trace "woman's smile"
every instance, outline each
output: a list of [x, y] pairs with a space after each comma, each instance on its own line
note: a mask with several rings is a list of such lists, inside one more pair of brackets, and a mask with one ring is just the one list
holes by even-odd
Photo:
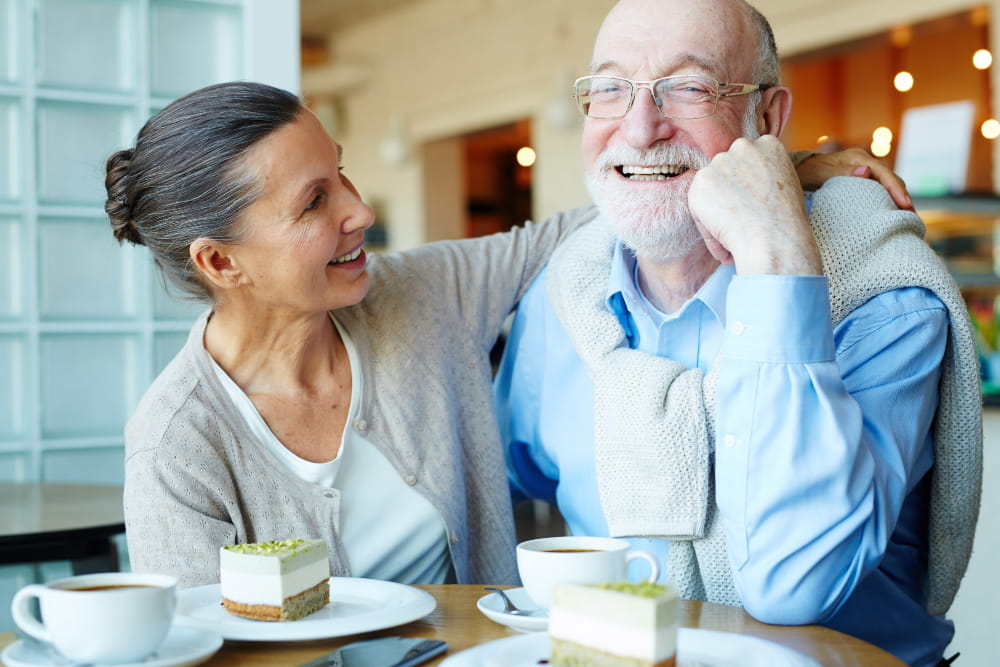
[[362, 264], [364, 260], [364, 251], [360, 246], [353, 251], [335, 259], [328, 263], [331, 265], [340, 265], [353, 262], [362, 257]]

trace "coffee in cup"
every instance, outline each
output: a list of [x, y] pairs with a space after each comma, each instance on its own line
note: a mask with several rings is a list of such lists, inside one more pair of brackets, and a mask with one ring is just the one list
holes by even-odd
[[557, 583], [572, 583], [583, 584], [622, 581], [627, 578], [628, 564], [634, 559], [643, 559], [650, 565], [650, 573], [647, 580], [653, 582], [658, 580], [660, 572], [659, 564], [653, 554], [646, 551], [630, 549], [629, 541], [617, 538], [577, 536], [560, 536], [531, 540], [518, 544], [516, 551], [518, 569], [522, 583], [529, 596], [539, 607], [548, 608], [551, 604], [552, 590]]
[[[52, 644], [65, 657], [74, 662], [114, 664], [138, 662], [155, 652], [165, 639], [172, 623], [176, 604], [177, 577], [162, 574], [102, 573], [71, 577], [46, 584], [31, 584], [17, 591], [11, 603], [12, 618], [22, 631], [38, 639]], [[32, 613], [30, 603], [32, 598], [38, 598], [41, 622]]]

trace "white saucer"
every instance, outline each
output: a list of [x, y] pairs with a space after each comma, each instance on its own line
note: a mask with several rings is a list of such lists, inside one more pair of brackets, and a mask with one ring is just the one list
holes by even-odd
[[[216, 633], [194, 628], [173, 625], [155, 656], [141, 662], [119, 665], [115, 667], [188, 667], [203, 663], [216, 653], [223, 643], [222, 637]], [[23, 640], [18, 640], [4, 649], [0, 657], [5, 667], [57, 667], [71, 664], [70, 662]], [[92, 667], [102, 667], [102, 663]]]
[[[814, 659], [785, 646], [755, 637], [725, 632], [686, 628], [679, 628], [678, 634], [677, 664], [703, 664], [715, 667], [821, 667]], [[507, 667], [534, 667], [549, 659], [549, 635], [541, 633], [532, 633], [487, 642], [450, 656], [441, 663], [441, 667], [481, 667], [495, 664]]]
[[516, 615], [505, 613], [503, 601], [498, 594], [491, 592], [477, 600], [477, 608], [491, 620], [521, 632], [547, 631], [548, 621], [548, 614], [546, 610], [537, 608], [524, 588], [507, 589], [505, 592], [516, 607], [526, 611], [535, 610], [537, 615], [532, 616]]

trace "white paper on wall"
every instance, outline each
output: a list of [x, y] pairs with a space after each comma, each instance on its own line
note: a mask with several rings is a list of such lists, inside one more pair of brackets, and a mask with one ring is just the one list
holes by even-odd
[[918, 196], [938, 196], [965, 192], [975, 108], [973, 101], [965, 100], [956, 102], [907, 109], [903, 115], [895, 167], [895, 171], [905, 181], [910, 194]]

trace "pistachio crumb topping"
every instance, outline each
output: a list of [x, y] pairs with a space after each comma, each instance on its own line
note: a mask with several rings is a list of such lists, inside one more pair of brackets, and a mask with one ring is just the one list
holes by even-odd
[[271, 541], [255, 543], [229, 545], [222, 547], [226, 550], [241, 554], [264, 555], [287, 554], [294, 555], [304, 550], [299, 548], [306, 545], [306, 540], [299, 538], [276, 541]]
[[599, 588], [610, 590], [632, 595], [650, 598], [655, 598], [663, 595], [666, 591], [666, 587], [655, 583], [645, 582], [639, 582], [635, 583], [624, 581], [618, 582], [604, 583], [595, 585]]

